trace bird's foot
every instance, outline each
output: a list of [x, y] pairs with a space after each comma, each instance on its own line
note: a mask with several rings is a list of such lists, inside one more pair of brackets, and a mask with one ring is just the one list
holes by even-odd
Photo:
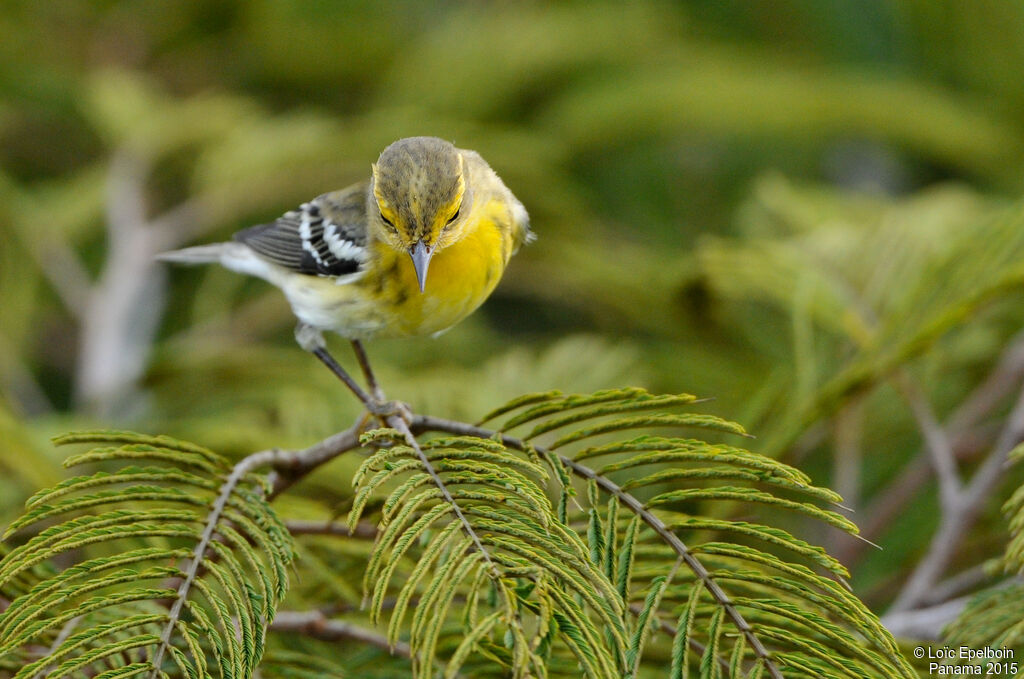
[[411, 424], [413, 419], [413, 412], [408, 404], [397, 400], [392, 400], [382, 401], [378, 400], [368, 404], [368, 410], [371, 415], [377, 418], [380, 422], [386, 426], [387, 420], [391, 417], [397, 417], [404, 421], [407, 426]]

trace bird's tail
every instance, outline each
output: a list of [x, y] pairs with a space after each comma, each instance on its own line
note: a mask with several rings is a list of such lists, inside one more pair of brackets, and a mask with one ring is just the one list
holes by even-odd
[[278, 267], [260, 257], [245, 244], [234, 241], [224, 242], [190, 247], [158, 254], [155, 258], [160, 261], [189, 265], [218, 263], [230, 270], [264, 279], [278, 285]]
[[213, 263], [219, 263], [228, 249], [234, 243], [217, 243], [213, 244], [203, 245], [160, 253], [154, 258], [160, 261], [190, 265]]

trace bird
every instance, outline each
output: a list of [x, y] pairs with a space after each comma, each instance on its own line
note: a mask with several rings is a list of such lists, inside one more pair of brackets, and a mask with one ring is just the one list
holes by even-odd
[[316, 197], [270, 223], [253, 226], [235, 233], [231, 241], [190, 247], [159, 254], [157, 260], [185, 264], [217, 263], [232, 271], [261, 278], [282, 290], [298, 320], [295, 336], [300, 346], [326, 362], [323, 332], [333, 332], [352, 342], [367, 380], [377, 390], [361, 344], [362, 340], [439, 335], [480, 307], [497, 285], [512, 255], [534, 238], [527, 211], [480, 154], [433, 136], [401, 138], [385, 148], [371, 168], [370, 179]]

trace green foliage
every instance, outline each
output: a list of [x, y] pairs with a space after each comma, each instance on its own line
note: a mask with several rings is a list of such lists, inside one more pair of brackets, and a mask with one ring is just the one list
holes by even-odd
[[[414, 676], [491, 675], [637, 677], [664, 652], [676, 673], [744, 677], [752, 671], [774, 676], [867, 677], [911, 676], [892, 639], [875, 617], [844, 587], [845, 569], [822, 550], [779, 527], [742, 518], [758, 505], [776, 519], [797, 513], [854, 534], [855, 526], [823, 505], [839, 501], [794, 468], [735, 446], [677, 437], [674, 432], [693, 428], [709, 436], [744, 436], [741, 426], [694, 410], [693, 396], [659, 396], [634, 388], [568, 396], [548, 391], [518, 398], [484, 418], [501, 422], [495, 431], [429, 418], [420, 426], [446, 434], [423, 437], [422, 449], [450, 495], [445, 497], [412, 448], [391, 429], [370, 430], [359, 441], [371, 451], [356, 472], [348, 523], [354, 537], [363, 520], [373, 517], [377, 534], [363, 566], [363, 596], [370, 625], [386, 624], [388, 645], [408, 644]], [[0, 561], [0, 594], [11, 601], [0, 617], [0, 664], [27, 678], [48, 667], [57, 677], [85, 669], [113, 676], [149, 675], [158, 659], [161, 676], [251, 677], [263, 653], [269, 625], [284, 594], [292, 541], [283, 523], [265, 502], [266, 479], [252, 472], [256, 455], [232, 467], [204, 448], [169, 439], [116, 432], [95, 432], [64, 436], [57, 442], [102, 444], [68, 459], [67, 465], [120, 463], [124, 467], [71, 478], [35, 495], [6, 533], [19, 543]], [[267, 667], [269, 677], [339, 676], [328, 660], [299, 653], [275, 653]], [[642, 470], [621, 486], [613, 479], [624, 470]], [[596, 470], [583, 462], [602, 458]]]
[[259, 666], [260, 676], [270, 679], [341, 679], [347, 675], [338, 664], [320, 656], [300, 652], [280, 650], [269, 650]]
[[997, 299], [1024, 285], [1024, 212], [1018, 204], [1008, 208], [985, 202], [957, 187], [934, 189], [911, 200], [897, 202], [847, 198], [795, 187], [777, 177], [763, 181], [746, 214], [749, 233], [741, 240], [707, 240], [699, 250], [701, 282], [719, 297], [735, 300], [764, 300], [791, 317], [798, 382], [791, 398], [795, 407], [775, 423], [770, 449], [785, 447], [817, 420], [831, 416], [849, 399], [886, 381], [896, 369], [923, 355], [952, 330], [958, 329]]
[[[1002, 510], [1009, 523], [1010, 539], [1003, 558], [1003, 567], [1006, 572], [1020, 574], [1024, 573], [1024, 487], [1020, 487], [1004, 504]], [[1019, 464], [1024, 458], [1024, 445], [1019, 445], [1008, 454], [1009, 462], [1013, 464]]]
[[[734, 665], [738, 676], [760, 662], [783, 674], [809, 667], [819, 676], [911, 676], [891, 636], [842, 583], [846, 570], [823, 551], [776, 527], [737, 519], [757, 504], [785, 513], [801, 513], [855, 534], [856, 528], [843, 517], [814, 503], [839, 501], [835, 493], [812, 486], [806, 476], [789, 466], [733, 446], [641, 432], [652, 427], [742, 433], [739, 426], [707, 414], [670, 412], [694, 403], [691, 396], [655, 396], [637, 388], [574, 396], [550, 392], [521, 397], [484, 418], [502, 420], [494, 437], [463, 436], [426, 439], [422, 447], [482, 543], [486, 556], [473, 544], [412, 451], [385, 429], [366, 435], [365, 442], [379, 447], [359, 469], [349, 524], [353, 527], [377, 493], [380, 529], [363, 583], [372, 620], [382, 618], [384, 601], [395, 601], [387, 616], [389, 641], [408, 638], [419, 663], [447, 662], [446, 676], [454, 676], [472, 651], [507, 665], [515, 676], [545, 666], [561, 654], [572, 653], [586, 677], [636, 676], [647, 648], [671, 643], [675, 667]], [[588, 479], [586, 507], [578, 505], [572, 476]], [[620, 487], [611, 478], [623, 469], [646, 471]], [[460, 627], [473, 633], [444, 644], [446, 630]], [[612, 456], [613, 460], [591, 471], [581, 461]], [[405, 619], [412, 600], [420, 601], [411, 622]], [[527, 431], [521, 439], [507, 436], [518, 428]], [[684, 544], [673, 531], [692, 538]]]
[[[349, 522], [354, 527], [372, 493], [396, 477], [402, 479], [381, 507], [379, 536], [363, 579], [372, 619], [379, 619], [396, 570], [408, 553], [415, 565], [402, 579], [388, 626], [389, 641], [398, 641], [408, 603], [414, 596], [420, 599], [411, 625], [410, 642], [414, 655], [430, 666], [455, 592], [467, 590], [464, 626], [473, 631], [455, 651], [446, 674], [455, 675], [469, 650], [499, 645], [504, 638], [512, 639], [510, 662], [517, 676], [542, 671], [546, 661], [533, 649], [553, 644], [551, 637], [560, 638], [576, 655], [587, 676], [614, 676], [616, 664], [611, 652], [625, 644], [622, 606], [611, 584], [588, 558], [586, 545], [569, 527], [559, 522], [541, 484], [548, 476], [537, 460], [523, 459], [499, 444], [476, 437], [432, 439], [423, 448], [460, 509], [480, 536], [486, 554], [474, 548], [473, 541], [460, 531], [460, 522], [449, 520], [456, 507], [445, 502], [409, 447], [398, 444], [382, 449], [366, 460], [354, 479], [357, 491]], [[603, 645], [600, 629], [610, 630], [614, 642], [610, 650]], [[423, 536], [429, 536], [425, 549], [409, 551]], [[538, 614], [536, 623], [522, 620], [532, 612]], [[371, 433], [365, 440], [370, 443], [381, 441]], [[560, 623], [552, 620], [557, 611]]]
[[[219, 666], [221, 677], [251, 677], [264, 648], [265, 629], [287, 587], [286, 568], [292, 557], [291, 538], [263, 497], [265, 489], [259, 476], [236, 476], [222, 458], [203, 448], [164, 437], [151, 437], [112, 431], [75, 433], [56, 439], [60, 445], [83, 443], [101, 446], [68, 458], [66, 466], [128, 464], [115, 470], [71, 477], [27, 500], [25, 513], [6, 530], [5, 537], [24, 536], [0, 561], [0, 591], [14, 591], [10, 604], [0, 616], [0, 659], [38, 657], [16, 668], [15, 677], [79, 675], [84, 672], [121, 678], [159, 670], [159, 675], [206, 676]], [[71, 565], [39, 571], [54, 563], [66, 563]], [[48, 648], [42, 655], [29, 649]]]
[[[292, 345], [292, 316], [278, 291], [219, 269], [165, 272], [150, 264], [151, 250], [218, 239], [360, 178], [385, 144], [409, 134], [439, 134], [482, 152], [527, 206], [541, 239], [518, 254], [492, 300], [458, 329], [430, 342], [378, 342], [369, 347], [384, 386], [417, 410], [469, 421], [485, 405], [537, 390], [593, 391], [630, 383], [669, 393], [696, 388], [758, 436], [753, 456], [716, 431], [703, 443], [677, 437], [678, 411], [632, 412], [647, 438], [624, 450], [633, 434], [590, 421], [570, 422], [553, 454], [607, 448], [586, 458], [694, 545], [764, 551], [823, 576], [840, 560], [871, 610], [884, 611], [928, 548], [938, 512], [923, 453], [926, 439], [891, 378], [908, 376], [945, 431], [963, 470], [999, 439], [1019, 375], [1012, 363], [1022, 324], [1021, 151], [1024, 141], [1024, 84], [1017, 67], [1024, 50], [1024, 6], [999, 0], [816, 3], [799, 0], [697, 2], [435, 3], [404, 0], [188, 0], [148, 3], [7, 1], [0, 12], [0, 408], [0, 524], [15, 520], [26, 497], [65, 478], [49, 440], [56, 432], [111, 427], [170, 432], [232, 456], [273, 445], [301, 448], [359, 415], [321, 369]], [[573, 527], [594, 570], [631, 606], [650, 604], [646, 634], [626, 612], [624, 652], [638, 651], [641, 677], [747, 667], [754, 676], [768, 676], [765, 666], [750, 667], [751, 648], [703, 585], [689, 587], [694, 571], [660, 543], [650, 525], [616, 495], [545, 459], [520, 472], [533, 488], [543, 486], [556, 522]], [[376, 547], [370, 539], [305, 533], [296, 537], [301, 573], [281, 606], [327, 612], [372, 627], [360, 608], [362, 574]], [[374, 645], [270, 630], [267, 652], [301, 643], [305, 657], [267, 658], [260, 671], [329, 672], [341, 664], [350, 676], [406, 676], [407, 661]], [[510, 664], [515, 640], [494, 644], [513, 621], [495, 597], [474, 636], [451, 624], [437, 638], [438, 657], [476, 677]], [[346, 458], [319, 470], [274, 502], [280, 516], [326, 523], [353, 507], [349, 482], [362, 460]], [[994, 488], [972, 512], [977, 521], [934, 582], [997, 557], [1005, 539], [997, 510], [1006, 489]], [[847, 536], [830, 495], [772, 460], [782, 460], [843, 493], [875, 550]], [[412, 560], [452, 517], [447, 512], [400, 558], [379, 616], [385, 622]], [[549, 673], [573, 675], [578, 659], [554, 631], [533, 650], [551, 649]], [[56, 573], [39, 563], [0, 588], [0, 607]], [[422, 474], [411, 466], [365, 500], [364, 515], [376, 519], [391, 485]], [[745, 552], [701, 557], [719, 570], [756, 571]], [[510, 590], [522, 618], [538, 620], [541, 592]], [[1010, 628], [1008, 619], [964, 628], [969, 644], [993, 638]], [[803, 648], [787, 672], [816, 675], [813, 649]], [[110, 541], [61, 556], [62, 569], [116, 543]], [[489, 477], [477, 489], [489, 500], [510, 495], [507, 485]], [[1016, 595], [1010, 587], [983, 606], [1011, 614]], [[134, 485], [197, 490], [172, 474]], [[65, 517], [54, 515], [13, 535], [15, 545]], [[114, 387], [96, 392], [84, 375], [98, 366]], [[701, 648], [667, 632], [693, 622]], [[147, 503], [202, 512], [169, 496]], [[0, 677], [21, 667], [11, 655], [0, 661]], [[461, 590], [446, 617], [461, 624]], [[99, 362], [89, 347], [111, 350], [115, 361]], [[602, 633], [597, 610], [575, 602]], [[408, 611], [399, 637], [404, 645], [415, 612]], [[1009, 470], [1007, 489], [1020, 484], [1019, 470]], [[552, 612], [551, 631], [570, 628]], [[185, 537], [160, 541], [186, 550]], [[561, 430], [537, 436], [551, 446]], [[595, 438], [570, 439], [581, 426]]]

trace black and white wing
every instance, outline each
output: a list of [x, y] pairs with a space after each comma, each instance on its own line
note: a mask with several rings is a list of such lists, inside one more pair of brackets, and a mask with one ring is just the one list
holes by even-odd
[[302, 274], [325, 276], [342, 276], [358, 273], [367, 257], [366, 244], [366, 211], [365, 200], [367, 184], [362, 183], [335, 192], [324, 194], [283, 215], [272, 223], [255, 226], [236, 233], [233, 239], [246, 245], [260, 257], [274, 264]]

